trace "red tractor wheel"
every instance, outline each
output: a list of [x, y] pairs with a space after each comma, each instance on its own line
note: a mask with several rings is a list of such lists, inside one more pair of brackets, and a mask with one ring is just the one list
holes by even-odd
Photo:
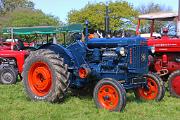
[[124, 108], [126, 104], [126, 93], [124, 88], [118, 81], [111, 79], [106, 79], [108, 78], [104, 79], [103, 79], [98, 82], [94, 89], [94, 93], [93, 95], [95, 103], [98, 108], [106, 109], [112, 111], [122, 111]]
[[142, 87], [138, 88], [134, 91], [136, 98], [143, 100], [155, 100], [159, 101], [164, 97], [165, 93], [165, 87], [163, 82], [161, 78], [158, 76], [154, 74], [149, 74], [145, 76], [147, 79], [147, 89], [146, 87]]
[[171, 95], [175, 97], [180, 98], [180, 70], [178, 70], [172, 73], [171, 74], [168, 79], [169, 88], [170, 92]]
[[27, 59], [26, 60], [24, 65], [24, 69], [22, 74], [24, 86], [25, 86], [25, 90], [28, 96], [33, 100], [40, 100], [52, 102], [58, 102], [58, 101], [63, 99], [69, 83], [68, 79], [69, 73], [68, 75], [67, 65], [64, 64], [64, 60], [57, 55], [53, 52], [49, 50], [38, 50], [36, 51], [31, 53]]

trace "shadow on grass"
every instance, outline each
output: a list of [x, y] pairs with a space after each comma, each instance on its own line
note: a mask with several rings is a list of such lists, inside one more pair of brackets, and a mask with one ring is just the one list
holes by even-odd
[[[83, 94], [79, 95], [81, 94], [76, 95], [70, 91], [67, 91], [69, 92], [65, 95], [64, 99], [61, 100], [57, 102], [51, 104], [61, 104], [66, 103], [70, 101], [72, 100], [70, 99], [77, 98], [81, 100], [85, 100], [90, 101], [93, 99], [92, 95], [88, 94], [85, 94], [81, 95]], [[24, 99], [25, 101], [30, 102], [45, 102], [49, 103], [46, 101], [41, 100], [43, 101], [33, 100], [27, 95], [26, 94], [25, 92], [23, 93], [25, 98]]]
[[93, 92], [90, 90], [75, 89], [74, 89], [70, 89], [67, 94], [65, 98], [67, 100], [72, 99], [70, 98], [76, 97], [83, 100], [92, 100], [93, 98]]
[[127, 97], [126, 95], [127, 99], [127, 105], [129, 103], [136, 102], [134, 103], [140, 104], [148, 101], [143, 100], [140, 100], [135, 97], [134, 93], [127, 93]]
[[[68, 90], [68, 91], [65, 97], [62, 101], [60, 101], [57, 103], [54, 104], [61, 104], [65, 102], [66, 103], [70, 101], [72, 100], [70, 99], [77, 98], [81, 100], [90, 101], [94, 100], [93, 99], [93, 91], [91, 90], [88, 91], [80, 89], [73, 89]], [[135, 103], [140, 104], [148, 102], [145, 100], [140, 100], [137, 98], [135, 96], [133, 91], [127, 91], [126, 94], [126, 102], [127, 104], [131, 103]], [[25, 100], [31, 102], [29, 101], [33, 101], [26, 95], [25, 94], [26, 98]], [[170, 97], [169, 94], [168, 97]]]
[[[65, 102], [67, 99], [67, 101], [71, 99], [72, 98], [76, 97], [83, 100], [87, 100], [91, 101], [93, 98], [93, 91], [86, 91], [82, 90], [78, 89], [80, 90], [70, 90], [66, 96], [65, 98]], [[137, 99], [132, 91], [128, 91], [126, 94], [127, 99], [126, 100], [127, 104], [133, 102], [134, 102], [139, 104], [144, 103], [148, 101], [142, 100]]]

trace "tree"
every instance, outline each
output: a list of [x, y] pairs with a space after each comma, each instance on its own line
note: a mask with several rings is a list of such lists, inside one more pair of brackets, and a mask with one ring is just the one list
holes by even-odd
[[1, 11], [0, 24], [0, 28], [5, 27], [27, 27], [34, 26], [51, 25], [59, 25], [63, 23], [61, 22], [60, 22], [58, 18], [51, 15], [47, 15], [45, 14], [40, 10], [34, 9], [34, 3], [28, 0], [1, 0]]
[[[4, 27], [24, 27], [41, 26], [60, 26], [63, 24], [58, 18], [51, 15], [48, 15], [44, 13], [40, 10], [36, 9], [34, 9], [34, 3], [30, 1], [26, 0], [1, 0], [3, 4], [0, 4], [0, 29], [2, 29]], [[28, 38], [24, 36], [20, 36], [23, 38], [25, 37], [25, 38], [27, 41], [31, 40], [31, 36]], [[1, 38], [1, 33], [0, 36]], [[5, 37], [4, 35], [3, 37]]]
[[11, 11], [11, 12], [16, 9], [19, 8], [29, 8], [33, 9], [34, 7], [34, 3], [30, 1], [26, 0], [1, 0], [3, 3], [4, 9], [3, 10], [4, 12], [8, 12]]
[[39, 10], [35, 10], [24, 8], [18, 8], [20, 9], [16, 9], [12, 12], [8, 12], [5, 16], [1, 17], [0, 22], [0, 24], [4, 27], [23, 27], [40, 26], [57, 26], [61, 23], [59, 23], [59, 19], [53, 16], [44, 14], [43, 12]]
[[[88, 19], [90, 23], [92, 28], [97, 29], [99, 29], [104, 30], [105, 24], [104, 26], [105, 12], [105, 4], [103, 3], [88, 3], [85, 7], [79, 10], [71, 10], [68, 14], [68, 23], [84, 23], [84, 21]], [[133, 9], [133, 6], [128, 3], [129, 2], [121, 1], [117, 1], [115, 2], [110, 2], [109, 4], [110, 14], [110, 26], [111, 30], [119, 30], [122, 25], [123, 20], [122, 22], [121, 18], [126, 18], [132, 20], [134, 20], [134, 17], [138, 15], [138, 11]]]

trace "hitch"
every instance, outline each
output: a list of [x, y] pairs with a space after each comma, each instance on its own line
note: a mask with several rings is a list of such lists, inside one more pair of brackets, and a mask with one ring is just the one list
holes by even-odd
[[157, 72], [157, 73], [160, 77], [168, 74], [170, 72], [166, 69], [163, 69]]

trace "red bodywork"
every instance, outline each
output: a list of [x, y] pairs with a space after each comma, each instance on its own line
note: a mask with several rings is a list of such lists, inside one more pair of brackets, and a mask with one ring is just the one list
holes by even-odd
[[152, 38], [148, 39], [148, 46], [153, 46], [155, 48], [154, 63], [153, 67], [153, 71], [157, 72], [160, 76], [166, 75], [171, 73], [175, 71], [180, 69], [180, 62], [177, 62], [176, 59], [180, 59], [180, 39], [178, 38], [170, 38], [167, 36], [163, 36], [162, 38], [158, 39]]
[[[12, 48], [19, 43], [16, 42], [1, 42], [0, 49], [1, 50], [9, 50], [14, 49]], [[33, 48], [34, 43], [33, 42], [31, 43], [23, 42], [24, 46], [24, 47], [28, 47], [32, 46]]]
[[171, 38], [166, 34], [165, 34], [160, 38], [153, 37], [154, 28], [154, 24], [155, 20], [161, 21], [166, 21], [173, 20], [177, 18], [177, 14], [171, 13], [150, 13], [152, 14], [140, 15], [139, 17], [138, 24], [136, 32], [137, 35], [140, 35], [139, 28], [140, 30], [140, 22], [142, 19], [145, 20], [150, 20], [151, 22], [150, 34], [150, 38], [146, 38], [148, 39], [148, 46], [153, 47], [155, 48], [155, 52], [153, 56], [150, 57], [150, 61], [154, 61], [150, 64], [150, 71], [155, 72], [156, 72], [161, 76], [169, 75], [171, 73], [175, 71], [180, 69], [180, 38], [174, 37], [175, 38]]
[[29, 53], [29, 52], [22, 50], [24, 51], [20, 51], [6, 50], [1, 50], [0, 53], [0, 57], [5, 58], [13, 59], [16, 60], [18, 71], [20, 73], [21, 73], [23, 69], [23, 65], [25, 60], [25, 58]]
[[148, 46], [152, 46], [155, 47], [155, 51], [159, 53], [168, 52], [172, 53], [173, 52], [180, 52], [180, 38], [170, 38], [167, 36], [163, 36], [159, 39], [151, 38], [148, 39]]
[[[18, 44], [17, 42], [2, 42], [0, 46], [0, 57], [10, 59], [12, 59], [16, 61], [17, 68], [19, 73], [21, 73], [23, 69], [23, 66], [26, 56], [30, 55], [29, 54], [29, 52], [24, 50], [19, 50], [21, 51], [15, 50], [14, 51], [14, 46]], [[25, 47], [32, 46], [32, 42], [31, 44], [29, 44], [25, 42], [23, 43]]]

